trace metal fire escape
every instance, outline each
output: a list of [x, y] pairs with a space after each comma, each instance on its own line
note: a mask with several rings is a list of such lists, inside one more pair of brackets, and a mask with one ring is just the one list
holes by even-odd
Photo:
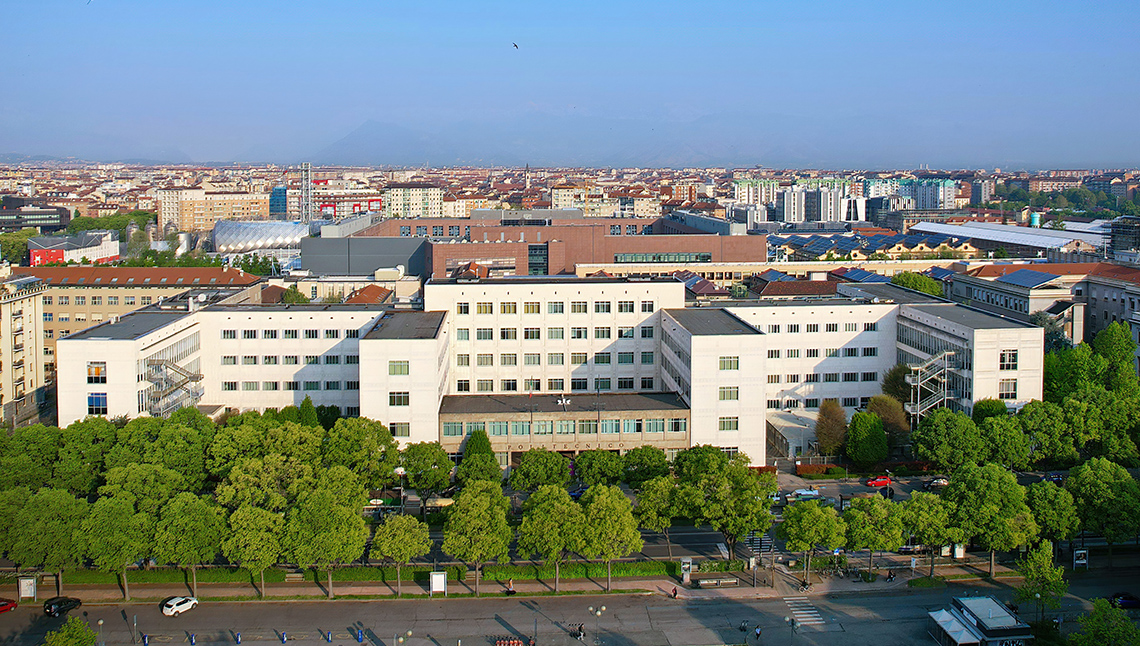
[[948, 400], [959, 398], [959, 394], [950, 388], [948, 376], [951, 371], [960, 367], [955, 351], [944, 351], [921, 364], [908, 366], [912, 369], [906, 376], [906, 381], [911, 387], [911, 401], [905, 405], [906, 411], [911, 414], [914, 426], [918, 425], [922, 416], [932, 409], [945, 406]]
[[148, 412], [154, 417], [164, 417], [179, 408], [196, 405], [203, 393], [203, 388], [199, 383], [203, 378], [202, 374], [190, 372], [172, 361], [164, 359], [151, 359], [147, 360], [148, 374], [147, 379], [155, 386], [148, 391]]

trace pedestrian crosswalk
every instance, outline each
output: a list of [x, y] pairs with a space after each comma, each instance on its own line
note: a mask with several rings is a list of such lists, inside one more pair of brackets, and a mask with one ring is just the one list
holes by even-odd
[[759, 534], [755, 532], [749, 532], [744, 539], [745, 544], [755, 553], [764, 553], [772, 551], [773, 545], [771, 537], [765, 533]]
[[801, 626], [817, 625], [821, 625], [826, 623], [812, 603], [805, 597], [785, 597], [784, 600], [797, 624]]

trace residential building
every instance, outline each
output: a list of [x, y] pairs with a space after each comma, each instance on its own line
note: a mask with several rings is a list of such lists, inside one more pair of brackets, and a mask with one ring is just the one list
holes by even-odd
[[995, 189], [995, 181], [991, 179], [983, 179], [979, 180], [975, 180], [970, 183], [971, 191], [970, 203], [976, 205], [980, 205], [988, 203], [992, 201]]
[[424, 182], [389, 183], [383, 190], [382, 205], [385, 218], [441, 218], [443, 214], [443, 189], [436, 185]]
[[0, 231], [18, 231], [25, 228], [37, 228], [43, 233], [51, 232], [65, 229], [71, 220], [71, 211], [64, 207], [47, 206], [32, 198], [5, 195], [0, 197]]
[[1073, 289], [1080, 281], [1086, 279], [1084, 275], [1061, 275], [1048, 272], [1047, 265], [1023, 265], [1022, 268], [994, 277], [989, 277], [991, 266], [986, 266], [968, 273], [953, 274], [950, 279], [951, 283], [949, 295], [953, 300], [1020, 321], [1029, 322], [1031, 316], [1039, 312], [1046, 313], [1061, 325], [1070, 341], [1078, 344], [1084, 339], [1085, 303], [1075, 300]]
[[0, 287], [0, 405], [5, 423], [19, 424], [37, 415], [43, 398], [44, 372], [39, 361], [44, 343], [42, 311], [42, 296], [45, 290], [43, 282], [33, 276], [6, 276]]
[[199, 187], [161, 189], [157, 191], [159, 225], [162, 231], [174, 230], [181, 231], [207, 231], [212, 229], [215, 223], [221, 220], [253, 220], [269, 218], [269, 194], [229, 191], [214, 191]]
[[86, 262], [95, 264], [113, 262], [120, 259], [120, 244], [117, 231], [88, 231], [72, 236], [33, 237], [28, 240], [29, 264], [34, 267], [50, 263]]

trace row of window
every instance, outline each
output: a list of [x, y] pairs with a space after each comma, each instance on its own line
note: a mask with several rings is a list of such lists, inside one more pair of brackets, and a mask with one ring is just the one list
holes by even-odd
[[[54, 304], [63, 305], [71, 305], [71, 297], [66, 295], [61, 295], [55, 298], [48, 296], [43, 296], [43, 305], [50, 306]], [[120, 296], [106, 296], [106, 304], [109, 306], [119, 306]], [[136, 305], [136, 296], [123, 296], [122, 301], [123, 305], [130, 306]], [[87, 296], [76, 295], [74, 298], [74, 304], [78, 306], [85, 306], [87, 303]], [[90, 304], [93, 306], [101, 306], [103, 303], [103, 296], [90, 296]], [[153, 296], [143, 296], [138, 298], [141, 305], [151, 305], [153, 301]]]
[[[821, 398], [806, 398], [802, 400], [789, 398], [784, 400], [776, 399], [771, 399], [767, 400], [767, 409], [796, 409], [802, 407], [809, 409], [818, 409], [821, 402]], [[840, 401], [842, 406], [846, 408], [864, 407], [870, 402], [870, 397], [843, 397]]]
[[[878, 347], [872, 346], [870, 347], [863, 347], [861, 353], [859, 347], [829, 348], [823, 350], [823, 356], [828, 358], [841, 357], [851, 358], [860, 356], [867, 357], [878, 357]], [[782, 358], [795, 359], [801, 357], [801, 349], [769, 349], [767, 355], [769, 359], [778, 359]], [[821, 350], [816, 348], [802, 350], [803, 356], [807, 358], [820, 358]]]
[[[317, 339], [321, 338], [328, 339], [341, 339], [342, 331], [337, 329], [324, 329], [322, 338], [321, 330], [311, 329], [302, 330], [292, 329], [287, 329], [279, 331], [272, 329], [261, 330], [251, 329], [241, 330], [241, 338], [249, 340], [261, 338], [262, 339], [272, 340], [280, 338], [285, 339]], [[238, 338], [238, 331], [232, 329], [222, 330], [222, 339], [232, 340]], [[359, 338], [359, 329], [349, 329], [343, 331], [343, 338]]]
[[[683, 418], [649, 418], [645, 419], [606, 419], [509, 421], [443, 422], [442, 434], [446, 437], [458, 437], [478, 431], [484, 432], [491, 436], [561, 435], [578, 434], [597, 434], [686, 432], [688, 419]], [[722, 418], [723, 421], [737, 418]]]
[[[613, 353], [607, 352], [600, 352], [593, 355], [593, 365], [612, 365], [615, 353], [617, 365], [633, 365], [638, 354], [630, 351]], [[495, 355], [488, 353], [475, 354], [475, 366], [488, 367], [495, 365]], [[518, 366], [518, 353], [501, 353], [499, 357], [499, 364], [503, 366]], [[523, 365], [532, 366], [542, 365], [542, 353], [523, 353]], [[565, 353], [546, 353], [546, 364], [553, 366], [565, 365]], [[589, 360], [589, 354], [584, 352], [570, 353], [570, 365], [586, 365]], [[639, 356], [641, 365], [653, 365], [655, 361], [655, 353], [651, 351], [642, 351]], [[462, 353], [456, 355], [456, 366], [461, 367], [468, 367], [472, 365], [470, 354]], [[390, 365], [390, 374], [408, 374], [406, 373], [393, 373]]]
[[[634, 390], [637, 382], [637, 377], [619, 377], [615, 379], [608, 377], [598, 377], [593, 380], [593, 391], [598, 392], [614, 390], [615, 380], [617, 390]], [[571, 378], [569, 391], [582, 392], [591, 390], [588, 378]], [[485, 393], [496, 392], [494, 380], [490, 379], [475, 380], [475, 392]], [[566, 380], [559, 378], [547, 380], [546, 391], [554, 393], [566, 392]], [[522, 390], [526, 392], [538, 392], [543, 390], [541, 379], [530, 378], [522, 380]], [[501, 379], [498, 392], [518, 392], [520, 383], [515, 379]], [[472, 380], [462, 379], [456, 382], [456, 392], [463, 393], [472, 392]], [[655, 377], [640, 377], [640, 389], [651, 391], [655, 389]]]
[[[43, 315], [44, 322], [53, 322], [53, 319], [59, 322], [70, 322], [73, 316], [75, 322], [87, 322], [88, 318], [87, 313], [83, 312], [76, 312], [72, 314], [64, 313], [60, 313], [56, 316], [49, 312], [45, 312]], [[91, 314], [91, 321], [96, 322], [100, 322], [104, 320], [104, 313], [100, 312], [95, 312]], [[70, 332], [61, 332], [61, 336], [64, 336]], [[51, 338], [49, 335], [47, 338]]]
[[[481, 341], [487, 341], [496, 340], [495, 328], [475, 328], [475, 339]], [[593, 339], [609, 339], [614, 338], [614, 329], [607, 326], [598, 326], [593, 328]], [[569, 339], [582, 340], [590, 338], [590, 327], [570, 327]], [[542, 340], [542, 329], [537, 327], [522, 328], [522, 340]], [[518, 328], [499, 328], [498, 340], [516, 340], [520, 338]], [[546, 339], [551, 340], [561, 340], [566, 338], [566, 328], [552, 327], [546, 329]], [[631, 339], [636, 338], [636, 328], [632, 326], [617, 328], [616, 338], [623, 339]], [[456, 341], [469, 341], [471, 337], [470, 328], [456, 328]], [[650, 326], [641, 326], [640, 331], [640, 339], [652, 339], [654, 335], [654, 328]]]
[[[460, 226], [454, 225], [447, 225], [447, 237], [460, 237]], [[435, 225], [431, 227], [431, 236], [440, 237], [444, 236], [444, 225]], [[415, 236], [428, 236], [428, 226], [418, 225], [415, 228]], [[400, 237], [410, 237], [412, 234], [412, 226], [400, 226]], [[470, 226], [465, 226], [463, 236], [470, 236]]]
[[[780, 334], [782, 329], [787, 333], [800, 333], [801, 329], [801, 324], [788, 324], [782, 327], [780, 324], [769, 324], [766, 331], [770, 334]], [[820, 324], [816, 323], [805, 324], [805, 333], [820, 333]], [[848, 332], [857, 332], [859, 328], [859, 323], [843, 323], [843, 331]], [[826, 323], [824, 330], [827, 332], [839, 332], [840, 323]], [[865, 322], [862, 327], [863, 331], [877, 331], [877, 322]]]
[[[805, 383], [840, 383], [842, 376], [842, 382], [877, 382], [880, 375], [876, 372], [845, 372], [841, 373], [810, 373], [803, 375]], [[785, 383], [792, 384], [801, 382], [801, 375], [797, 374], [782, 375], [778, 374], [769, 374], [767, 382], [771, 384]]]
[[[598, 314], [610, 313], [614, 311], [614, 303], [610, 301], [593, 301], [593, 313]], [[477, 315], [495, 314], [495, 302], [476, 302], [474, 310]], [[499, 302], [498, 308], [499, 314], [518, 314], [520, 310], [518, 302], [509, 302]], [[588, 301], [571, 301], [569, 313], [576, 314], [584, 314], [589, 313], [590, 309]], [[542, 314], [542, 303], [537, 301], [531, 302], [522, 302], [522, 314]], [[546, 302], [546, 314], [564, 314], [566, 310], [566, 303], [560, 301]], [[636, 309], [636, 301], [616, 301], [616, 313], [634, 313]], [[470, 314], [472, 310], [470, 302], [457, 302], [456, 307], [456, 313], [460, 315]], [[640, 301], [640, 309], [641, 313], [653, 313], [655, 305], [653, 301]]]
[[268, 391], [276, 391], [280, 390], [291, 391], [303, 390], [308, 391], [315, 391], [324, 390], [328, 391], [349, 390], [360, 390], [360, 382], [356, 380], [348, 381], [285, 381], [281, 382], [273, 381], [222, 381], [222, 391], [257, 391], [261, 390]]
[[[340, 365], [342, 361], [342, 355], [286, 355], [282, 356], [270, 355], [261, 356], [255, 355], [245, 355], [240, 357], [242, 365], [302, 365], [316, 365], [322, 363], [322, 356], [324, 365]], [[239, 356], [234, 355], [222, 355], [222, 365], [238, 365]], [[343, 363], [349, 365], [359, 364], [359, 355], [343, 355]]]

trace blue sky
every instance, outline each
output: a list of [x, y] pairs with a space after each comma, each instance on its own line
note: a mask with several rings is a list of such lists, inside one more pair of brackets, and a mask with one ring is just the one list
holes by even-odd
[[479, 2], [123, 0], [39, 0], [6, 6], [0, 53], [6, 98], [0, 105], [0, 153], [74, 155], [92, 158], [148, 157], [202, 161], [358, 158], [375, 163], [451, 163], [618, 164], [643, 162], [878, 167], [930, 165], [961, 167], [1113, 166], [1140, 165], [1140, 86], [1132, 77], [1140, 46], [1133, 2], [671, 2]]

